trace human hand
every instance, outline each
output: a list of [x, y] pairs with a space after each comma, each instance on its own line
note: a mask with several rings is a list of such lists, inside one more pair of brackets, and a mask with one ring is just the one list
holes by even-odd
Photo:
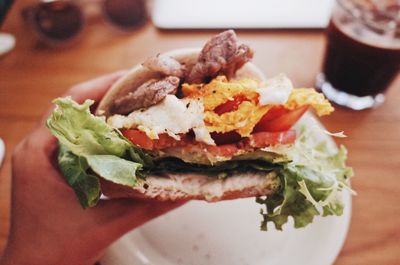
[[[12, 165], [12, 190], [11, 225], [8, 243], [2, 259], [0, 265], [19, 264], [41, 265], [56, 264], [92, 265], [99, 258], [106, 247], [125, 233], [160, 215], [177, 207], [183, 203], [124, 200], [101, 200], [96, 207], [84, 210], [80, 205], [72, 189], [68, 186], [57, 168], [56, 156], [57, 148], [57, 140], [53, 137], [45, 126], [45, 121], [49, 115], [45, 115], [38, 127], [21, 142], [14, 151]], [[88, 98], [99, 101], [110, 87], [124, 72], [117, 72], [73, 87], [67, 94], [71, 95], [74, 100], [81, 102]]]

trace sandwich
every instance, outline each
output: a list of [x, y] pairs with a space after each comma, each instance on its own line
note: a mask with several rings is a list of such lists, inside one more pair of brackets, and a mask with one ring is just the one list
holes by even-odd
[[257, 202], [262, 204], [262, 229], [266, 231], [267, 223], [272, 222], [279, 231], [289, 218], [293, 218], [295, 228], [303, 227], [312, 222], [315, 216], [341, 215], [344, 207], [341, 196], [343, 190], [350, 190], [350, 178], [354, 173], [345, 163], [347, 154], [345, 147], [336, 148], [328, 137], [320, 137], [322, 133], [342, 137], [342, 133], [332, 134], [322, 129], [309, 112], [321, 116], [330, 114], [334, 109], [323, 95], [310, 88], [294, 88], [292, 82], [283, 74], [267, 79], [251, 61], [254, 51], [246, 44], [239, 44], [235, 32], [228, 30], [214, 36], [200, 49], [183, 49], [157, 55], [134, 67], [115, 83], [100, 102], [95, 112], [91, 113], [90, 108], [94, 102], [88, 99], [80, 105], [69, 97], [54, 99], [56, 107], [47, 121], [47, 126], [59, 142], [58, 165], [68, 184], [73, 188], [83, 208], [95, 206], [101, 195], [111, 198], [134, 198], [142, 200], [203, 200], [211, 202], [249, 197], [255, 197]]

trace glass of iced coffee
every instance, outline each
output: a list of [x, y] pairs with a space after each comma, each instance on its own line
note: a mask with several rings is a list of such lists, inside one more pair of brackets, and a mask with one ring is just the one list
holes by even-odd
[[317, 78], [317, 86], [333, 103], [357, 110], [375, 107], [384, 101], [384, 92], [399, 73], [400, 69], [400, 1], [390, 0], [337, 0], [327, 32], [327, 43], [322, 73]]

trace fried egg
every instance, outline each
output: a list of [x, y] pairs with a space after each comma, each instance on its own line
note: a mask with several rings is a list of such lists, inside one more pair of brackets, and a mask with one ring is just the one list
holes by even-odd
[[[204, 121], [207, 129], [211, 132], [226, 133], [226, 132], [235, 131], [245, 138], [250, 135], [254, 127], [260, 120], [273, 106], [282, 105], [291, 110], [305, 105], [309, 105], [314, 108], [319, 116], [326, 115], [332, 112], [333, 108], [323, 95], [317, 92], [313, 89], [293, 89], [292, 83], [285, 75], [281, 74], [262, 83], [257, 80], [249, 79], [233, 80], [229, 81], [223, 76], [219, 76], [211, 81], [209, 84], [183, 84], [182, 91], [185, 97], [192, 98], [201, 98], [204, 105]], [[235, 96], [240, 96], [247, 98], [236, 108], [238, 109], [218, 115], [214, 109], [228, 101], [234, 100]]]

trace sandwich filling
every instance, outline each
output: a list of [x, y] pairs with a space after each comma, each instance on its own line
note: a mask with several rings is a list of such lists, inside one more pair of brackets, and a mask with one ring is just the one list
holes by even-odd
[[[160, 55], [150, 58], [142, 64], [143, 68], [160, 74], [160, 79], [151, 79], [123, 95], [118, 95], [107, 109], [99, 112], [106, 114], [95, 116], [90, 111], [91, 99], [79, 105], [70, 98], [55, 99], [56, 108], [46, 123], [61, 144], [58, 159], [60, 168], [68, 183], [75, 191], [83, 207], [95, 206], [101, 195], [100, 178], [127, 187], [138, 187], [144, 192], [153, 183], [165, 183], [156, 178], [170, 179], [174, 176], [173, 182], [179, 181], [179, 174], [193, 174], [204, 177], [203, 181], [234, 178], [237, 184], [237, 176], [246, 173], [254, 179], [265, 178], [268, 182], [268, 190], [273, 189], [273, 194], [248, 193], [259, 196], [256, 201], [264, 205], [262, 229], [267, 229], [267, 222], [273, 222], [278, 230], [292, 217], [296, 228], [310, 224], [316, 215], [340, 215], [344, 209], [339, 195], [343, 189], [349, 189], [349, 180], [353, 171], [345, 165], [346, 150], [343, 146], [337, 151], [325, 141], [315, 137], [323, 132], [318, 126], [302, 126], [297, 123], [306, 111], [312, 110], [319, 116], [331, 114], [333, 108], [323, 95], [310, 88], [294, 88], [291, 81], [284, 74], [265, 80], [259, 80], [251, 77], [236, 79], [235, 72], [253, 57], [252, 49], [243, 44], [238, 46], [235, 32], [226, 31], [215, 36], [205, 44], [195, 65], [183, 65], [172, 57]], [[213, 192], [207, 192], [207, 200], [213, 200]]]
[[181, 97], [169, 94], [158, 103], [147, 108], [143, 108], [133, 111], [127, 115], [115, 114], [106, 119], [109, 125], [120, 130], [125, 137], [137, 146], [150, 152], [157, 158], [168, 157], [175, 157], [189, 163], [212, 165], [218, 162], [230, 160], [234, 157], [245, 154], [250, 154], [266, 147], [281, 144], [292, 144], [296, 138], [296, 132], [291, 128], [309, 108], [314, 109], [319, 116], [330, 114], [333, 110], [332, 106], [323, 96], [312, 89], [294, 89], [290, 80], [283, 74], [263, 82], [253, 79], [229, 80], [224, 76], [218, 76], [206, 84], [192, 84], [184, 83], [181, 88]]

